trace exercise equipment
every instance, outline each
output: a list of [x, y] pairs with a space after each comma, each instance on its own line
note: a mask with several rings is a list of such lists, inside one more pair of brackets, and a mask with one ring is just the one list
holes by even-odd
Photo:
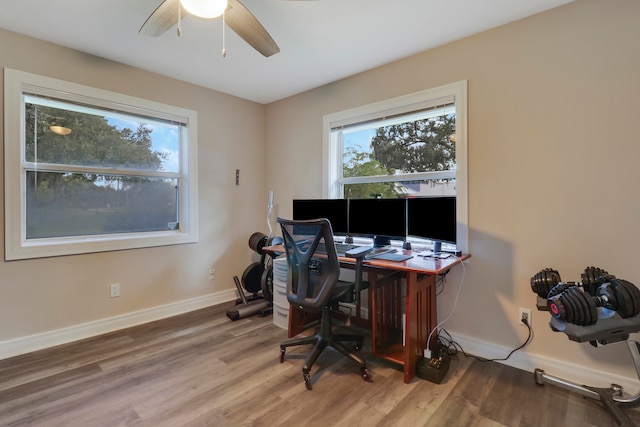
[[598, 307], [603, 307], [616, 312], [623, 318], [633, 317], [640, 313], [640, 290], [632, 283], [622, 279], [618, 279], [604, 270], [596, 267], [587, 267], [581, 277], [581, 282], [562, 282], [556, 269], [544, 269], [531, 278], [531, 288], [540, 297], [546, 297], [546, 305], [552, 316], [560, 320], [583, 326], [594, 325], [598, 320]]
[[[238, 276], [234, 276], [234, 281], [240, 297], [236, 302], [235, 306], [227, 311], [227, 316], [232, 320], [236, 320], [257, 314], [261, 317], [265, 316], [273, 312], [273, 259], [282, 254], [274, 252], [268, 254], [262, 249], [266, 246], [278, 245], [282, 243], [282, 238], [279, 237], [271, 238], [260, 232], [256, 232], [251, 235], [249, 239], [249, 247], [256, 252], [261, 255], [260, 261], [252, 263], [244, 270], [241, 282]], [[245, 293], [245, 291], [251, 294], [248, 297]]]
[[[537, 294], [537, 306], [540, 311], [550, 311], [551, 318], [549, 323], [552, 331], [565, 333], [570, 340], [578, 342], [589, 342], [593, 347], [626, 341], [636, 371], [640, 379], [640, 343], [629, 339], [629, 334], [640, 331], [640, 290], [631, 282], [617, 278], [601, 268], [590, 266], [581, 275], [581, 282], [562, 282], [558, 271], [551, 268], [546, 268], [532, 276], [530, 282], [532, 291]], [[547, 375], [543, 369], [535, 369], [533, 374], [537, 385], [551, 384], [599, 402], [613, 417], [617, 425], [626, 427], [634, 425], [621, 408], [626, 407], [635, 407], [640, 405], [640, 392], [633, 396], [626, 395], [620, 385], [613, 384], [608, 388], [599, 388], [582, 385], [553, 376]]]
[[[269, 231], [269, 236], [257, 231], [251, 235], [248, 242], [251, 249], [261, 255], [260, 261], [250, 264], [243, 273], [241, 283], [237, 276], [234, 276], [234, 281], [240, 297], [236, 302], [236, 306], [226, 312], [231, 321], [257, 314], [261, 317], [273, 313], [273, 260], [284, 252], [271, 252], [267, 254], [263, 249], [266, 246], [274, 246], [283, 244], [284, 240], [280, 237], [272, 237], [273, 229], [271, 223], [274, 195], [273, 191], [269, 191], [266, 220]], [[246, 297], [244, 290], [253, 295]]]

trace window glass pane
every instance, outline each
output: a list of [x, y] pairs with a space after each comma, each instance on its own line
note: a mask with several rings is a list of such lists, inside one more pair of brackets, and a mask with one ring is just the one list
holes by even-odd
[[27, 197], [26, 238], [31, 239], [70, 236], [112, 234], [119, 233], [160, 231], [177, 228], [177, 208], [179, 183], [177, 179], [139, 177], [131, 176], [28, 171], [26, 176], [27, 180]]
[[405, 197], [405, 193], [403, 191], [402, 184], [397, 183], [382, 182], [384, 183], [372, 183], [350, 184], [344, 184], [344, 198], [349, 199], [374, 198], [392, 198]]
[[415, 197], [438, 196], [456, 196], [456, 186], [455, 179], [436, 180], [430, 179], [422, 180], [395, 182], [344, 184], [344, 198], [392, 198]]
[[456, 179], [445, 179], [443, 180], [428, 180], [406, 181], [402, 183], [403, 189], [405, 193], [408, 197], [446, 196], [456, 196]]
[[[342, 178], [394, 176], [431, 172], [456, 171], [455, 124], [455, 104], [449, 104], [445, 106], [420, 112], [414, 112], [390, 118], [386, 118], [353, 125], [333, 130], [341, 135], [343, 164]], [[389, 198], [419, 196], [440, 194], [455, 195], [455, 179], [412, 179], [408, 177], [406, 181], [386, 182], [380, 179], [370, 179], [365, 183], [343, 183], [344, 198], [366, 198], [370, 197]]]
[[437, 115], [429, 114], [428, 117], [417, 118], [415, 113], [407, 114], [404, 121], [398, 118], [384, 120], [385, 125], [376, 127], [379, 122], [372, 122], [369, 126], [359, 125], [343, 129], [343, 177], [383, 175], [392, 175], [435, 171], [456, 170], [455, 153], [455, 114], [452, 107], [438, 109], [442, 114]]
[[323, 117], [324, 153], [324, 169], [323, 196], [327, 198], [405, 198], [439, 196], [451, 196], [456, 198], [457, 248], [463, 251], [468, 250], [467, 101], [467, 81], [462, 81], [443, 86], [409, 94], [329, 114]]
[[198, 242], [197, 175], [197, 111], [6, 68], [4, 72], [4, 119], [6, 140], [4, 162], [5, 260], [12, 260], [190, 243]]
[[179, 158], [180, 137], [184, 124], [110, 110], [104, 110], [49, 98], [25, 95], [25, 158], [28, 162], [153, 171], [178, 172], [180, 163]]

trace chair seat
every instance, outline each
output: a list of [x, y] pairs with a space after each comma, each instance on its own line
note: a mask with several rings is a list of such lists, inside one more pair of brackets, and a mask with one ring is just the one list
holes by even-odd
[[[348, 303], [354, 303], [355, 294], [354, 293], [354, 282], [338, 281], [335, 287], [332, 291], [330, 299], [333, 301], [338, 301]], [[360, 291], [370, 288], [370, 282], [364, 281], [360, 283]]]
[[352, 282], [338, 281], [332, 290], [330, 300], [333, 301], [349, 302], [353, 302], [353, 297], [352, 293], [354, 284]]

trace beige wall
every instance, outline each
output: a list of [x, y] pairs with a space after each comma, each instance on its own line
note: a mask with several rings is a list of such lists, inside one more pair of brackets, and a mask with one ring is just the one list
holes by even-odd
[[[291, 216], [291, 198], [322, 196], [322, 115], [462, 80], [469, 80], [468, 138], [470, 251], [473, 256], [466, 268], [464, 284], [455, 313], [443, 327], [466, 343], [466, 350], [487, 351], [483, 346], [493, 346], [497, 354], [484, 354], [501, 358], [526, 339], [526, 328], [516, 325], [519, 306], [535, 309], [534, 294], [530, 291], [529, 278], [543, 267], [558, 268], [564, 280], [578, 280], [585, 266], [597, 265], [640, 286], [637, 258], [640, 251], [640, 191], [638, 99], [640, 95], [640, 24], [640, 2], [633, 0], [579, 0], [574, 3], [348, 78], [267, 106], [267, 186], [276, 190], [278, 215]], [[533, 311], [534, 339], [525, 351], [514, 356], [520, 366], [544, 362], [547, 358], [582, 367], [636, 378], [625, 346], [615, 345], [594, 349], [589, 345], [569, 342], [565, 335], [549, 330], [548, 315]], [[448, 315], [462, 274], [459, 268], [448, 277], [446, 292], [439, 298], [441, 319]], [[550, 372], [556, 364], [547, 363]]]
[[[11, 340], [84, 324], [194, 299], [205, 298], [223, 291], [235, 289], [233, 275], [240, 276], [250, 262], [257, 260], [257, 255], [248, 248], [248, 237], [255, 231], [267, 232], [265, 223], [267, 195], [264, 185], [264, 106], [244, 100], [40, 41], [0, 30], [0, 66], [38, 74], [195, 110], [198, 114], [199, 242], [192, 244], [22, 261], [0, 262], [0, 344]], [[109, 299], [109, 283], [121, 283], [121, 298]], [[216, 281], [208, 281], [208, 269], [216, 268]], [[235, 168], [241, 171], [240, 187], [235, 185]], [[4, 225], [4, 212], [0, 210], [0, 220]], [[17, 141], [2, 141], [7, 145]]]

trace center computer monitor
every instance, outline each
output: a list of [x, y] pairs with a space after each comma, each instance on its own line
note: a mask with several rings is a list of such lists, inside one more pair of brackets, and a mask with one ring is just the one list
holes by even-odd
[[452, 196], [443, 196], [441, 197], [430, 197], [410, 198], [407, 200], [408, 206], [407, 219], [408, 217], [407, 236], [423, 238], [434, 242], [434, 252], [441, 252], [441, 242], [456, 244], [457, 234], [456, 197]]
[[383, 246], [388, 245], [391, 239], [395, 238], [400, 240], [404, 240], [406, 233], [406, 220], [407, 216], [406, 203], [406, 199], [349, 199], [349, 204], [348, 211], [349, 215], [348, 232], [350, 236], [374, 237], [374, 246]]
[[346, 235], [348, 231], [347, 199], [293, 199], [293, 220], [305, 220], [323, 218], [328, 219], [331, 224], [334, 235]]

